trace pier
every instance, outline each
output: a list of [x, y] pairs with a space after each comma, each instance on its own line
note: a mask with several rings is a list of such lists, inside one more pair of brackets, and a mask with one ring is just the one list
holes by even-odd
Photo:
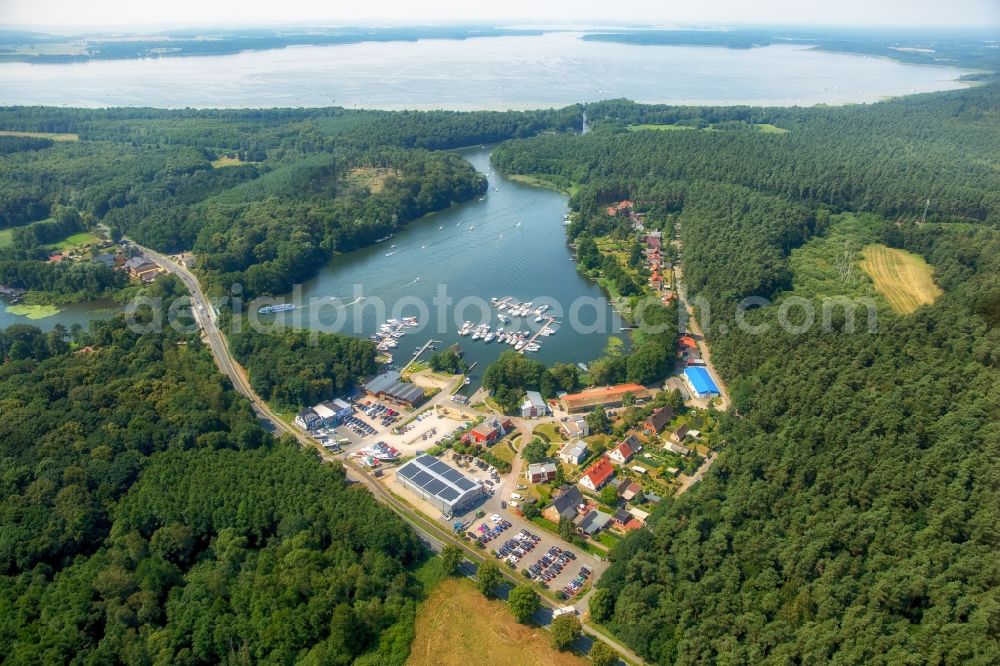
[[401, 372], [405, 372], [430, 346], [437, 342], [433, 340], [428, 340], [422, 347], [415, 351], [411, 360], [402, 368]]
[[555, 317], [546, 315], [545, 320], [540, 329], [533, 334], [525, 343], [524, 347], [518, 351], [522, 354], [525, 353], [527, 345], [535, 343], [536, 339], [541, 336], [541, 331], [556, 322]]

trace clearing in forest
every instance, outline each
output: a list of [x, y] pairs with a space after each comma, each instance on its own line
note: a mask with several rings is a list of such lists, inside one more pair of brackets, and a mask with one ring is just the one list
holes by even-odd
[[366, 167], [357, 167], [350, 170], [347, 176], [347, 181], [352, 185], [359, 187], [368, 189], [372, 194], [377, 194], [383, 190], [386, 180], [391, 176], [398, 176], [400, 171], [390, 168]]
[[0, 136], [13, 136], [50, 139], [54, 141], [78, 141], [80, 137], [76, 133], [56, 133], [0, 130]]
[[408, 666], [466, 666], [470, 664], [487, 663], [491, 666], [526, 666], [530, 665], [581, 666], [589, 662], [569, 652], [560, 652], [551, 646], [549, 634], [545, 629], [518, 624], [504, 602], [485, 599], [468, 579], [447, 578], [439, 583], [419, 608]]
[[229, 166], [235, 166], [243, 164], [245, 163], [237, 157], [223, 155], [214, 160], [211, 161], [211, 165], [213, 169], [223, 168]]
[[865, 246], [861, 267], [872, 279], [876, 288], [888, 302], [893, 311], [902, 314], [909, 314], [922, 305], [933, 303], [943, 291], [933, 282], [933, 269], [922, 257], [899, 249], [890, 248], [880, 244]]

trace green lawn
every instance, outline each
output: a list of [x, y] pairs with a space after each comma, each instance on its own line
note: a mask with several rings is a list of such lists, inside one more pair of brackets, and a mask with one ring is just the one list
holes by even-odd
[[758, 131], [765, 133], [774, 134], [783, 134], [788, 133], [789, 130], [775, 126], [771, 124], [765, 123], [760, 123], [756, 124]]
[[12, 233], [13, 229], [9, 228], [5, 229], [0, 229], [0, 248], [7, 247], [11, 245], [12, 241]]
[[538, 436], [550, 443], [555, 442], [561, 442], [562, 438], [556, 425], [552, 423], [546, 423], [537, 426], [533, 431], [533, 435]]
[[74, 133], [56, 133], [38, 132], [16, 131], [0, 130], [0, 136], [14, 136], [38, 138], [46, 138], [55, 141], [79, 141], [79, 136]]
[[579, 188], [578, 184], [574, 183], [563, 177], [551, 174], [541, 175], [531, 175], [509, 174], [507, 178], [516, 182], [537, 187], [542, 187], [554, 190], [570, 196], [575, 195]]
[[628, 131], [664, 131], [687, 130], [694, 130], [698, 128], [683, 125], [665, 124], [634, 124], [627, 127]]
[[508, 440], [503, 440], [492, 447], [490, 451], [494, 456], [512, 465], [515, 457], [515, 454]]
[[[630, 131], [666, 131], [695, 130], [695, 127], [685, 125], [665, 124], [634, 124], [626, 127]], [[773, 134], [783, 134], [788, 132], [788, 130], [768, 123], [756, 123], [754, 126], [758, 132]], [[706, 126], [705, 131], [719, 131]]]
[[80, 232], [55, 243], [46, 246], [47, 249], [62, 251], [71, 250], [85, 245], [102, 243], [103, 239], [91, 232]]

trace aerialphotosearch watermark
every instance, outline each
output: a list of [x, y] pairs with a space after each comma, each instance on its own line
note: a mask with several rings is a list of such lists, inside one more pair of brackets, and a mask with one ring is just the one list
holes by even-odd
[[[631, 300], [625, 317], [614, 310], [608, 298], [583, 295], [567, 303], [545, 295], [530, 296], [523, 299], [489, 299], [473, 295], [453, 295], [451, 286], [440, 282], [429, 299], [411, 295], [388, 301], [376, 294], [367, 294], [363, 284], [352, 284], [350, 296], [302, 296], [302, 285], [295, 285], [288, 298], [260, 297], [245, 300], [242, 285], [233, 284], [226, 295], [210, 297], [206, 303], [186, 295], [165, 302], [159, 298], [139, 295], [126, 305], [125, 314], [129, 328], [139, 334], [161, 331], [165, 325], [180, 333], [191, 334], [205, 327], [220, 328], [225, 321], [229, 334], [240, 333], [244, 326], [257, 333], [273, 333], [291, 329], [309, 331], [317, 341], [320, 334], [340, 333], [363, 337], [374, 335], [383, 323], [408, 321], [407, 333], [446, 336], [456, 333], [470, 322], [472, 326], [488, 325], [533, 333], [547, 326], [555, 330], [567, 328], [580, 335], [612, 335], [626, 328], [648, 335], [690, 330], [690, 315], [682, 303], [676, 306], [676, 318], [658, 295]], [[698, 295], [689, 301], [698, 330], [708, 334], [725, 334], [734, 329], [749, 335], [765, 335], [777, 330], [792, 335], [803, 335], [812, 331], [874, 334], [878, 328], [877, 304], [872, 298], [837, 296], [808, 299], [793, 295], [773, 301], [757, 296], [744, 298], [719, 315], [720, 305]], [[531, 305], [523, 316], [514, 316], [500, 303]], [[862, 330], [858, 328], [860, 318], [865, 320]]]

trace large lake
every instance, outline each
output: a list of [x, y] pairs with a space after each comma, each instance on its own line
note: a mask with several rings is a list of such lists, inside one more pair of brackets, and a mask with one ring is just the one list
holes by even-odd
[[[271, 324], [275, 319], [300, 327], [370, 336], [386, 318], [417, 315], [422, 327], [408, 330], [393, 353], [395, 360], [405, 362], [428, 340], [438, 341], [441, 347], [459, 342], [469, 362], [478, 362], [474, 378], [509, 345], [477, 341], [457, 335], [462, 321], [489, 322], [494, 329], [502, 326], [488, 300], [510, 296], [537, 305], [548, 304], [560, 323], [554, 336], [537, 338], [543, 347], [531, 356], [549, 364], [559, 361], [576, 363], [602, 357], [609, 335], [620, 336], [621, 322], [597, 284], [579, 275], [567, 244], [563, 219], [568, 210], [565, 196], [552, 191], [520, 184], [491, 171], [488, 148], [459, 151], [480, 171], [489, 174], [490, 189], [486, 196], [416, 221], [387, 241], [334, 258], [316, 278], [304, 284], [300, 292], [284, 297], [304, 305], [291, 313], [261, 316], [260, 321]], [[533, 315], [506, 324], [522, 331], [538, 331]]]
[[196, 107], [262, 107], [337, 106], [391, 109], [530, 109], [621, 97], [647, 102], [773, 105], [837, 104], [874, 101], [887, 96], [956, 88], [963, 69], [908, 65], [881, 58], [820, 52], [789, 44], [742, 50], [712, 47], [638, 46], [580, 40], [578, 34], [561, 32], [529, 37], [504, 37], [299, 47], [218, 56], [98, 61], [70, 64], [31, 65], [23, 63], [0, 63], [0, 105], [24, 105]]

